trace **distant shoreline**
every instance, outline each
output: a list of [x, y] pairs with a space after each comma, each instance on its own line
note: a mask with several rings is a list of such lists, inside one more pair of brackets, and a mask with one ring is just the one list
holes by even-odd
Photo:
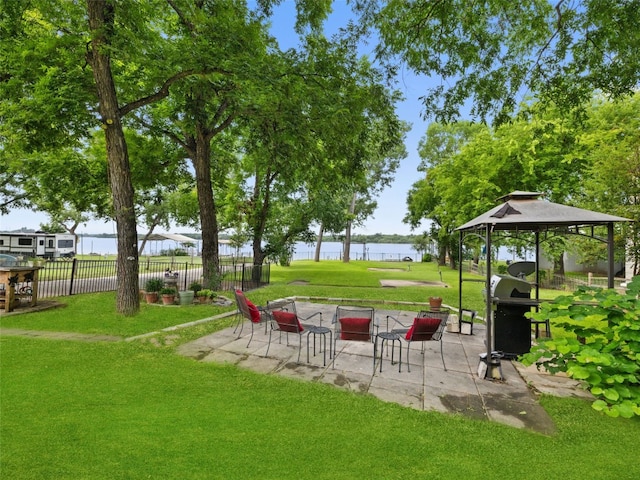
[[[412, 244], [423, 235], [409, 235], [387, 234], [375, 234], [373, 235], [352, 235], [351, 240], [351, 244], [358, 244], [367, 243], [378, 244], [382, 243], [387, 244]], [[109, 233], [94, 234], [82, 233], [77, 235], [78, 237], [107, 238], [117, 238], [117, 234]], [[197, 233], [187, 233], [173, 232], [182, 235], [183, 235], [198, 241], [202, 241], [202, 235]], [[322, 241], [331, 242], [337, 242], [341, 243], [342, 239], [336, 236], [325, 236]], [[223, 233], [219, 238], [227, 240], [232, 237]], [[142, 234], [139, 239], [143, 239]]]

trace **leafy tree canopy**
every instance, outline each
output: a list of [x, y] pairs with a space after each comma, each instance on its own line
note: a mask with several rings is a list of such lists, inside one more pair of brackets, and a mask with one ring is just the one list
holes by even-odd
[[568, 111], [573, 107], [583, 107], [596, 90], [609, 97], [629, 96], [637, 87], [640, 79], [640, 0], [598, 0], [530, 0], [526, 1], [494, 0], [475, 2], [464, 0], [449, 0], [408, 2], [404, 0], [355, 0], [354, 5], [361, 18], [360, 24], [351, 28], [359, 34], [373, 29], [379, 36], [378, 57], [389, 64], [389, 74], [396, 74], [398, 61], [404, 62], [417, 73], [433, 78], [438, 85], [428, 89], [423, 97], [426, 116], [434, 116], [438, 121], [445, 122], [460, 118], [460, 110], [469, 104], [472, 116], [478, 119], [492, 118], [499, 123], [507, 120], [528, 93], [545, 103], [550, 101]]

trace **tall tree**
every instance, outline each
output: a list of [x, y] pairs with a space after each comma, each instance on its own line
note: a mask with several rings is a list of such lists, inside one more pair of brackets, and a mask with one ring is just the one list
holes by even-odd
[[235, 125], [239, 116], [250, 114], [253, 102], [253, 92], [259, 90], [267, 65], [264, 60], [269, 42], [265, 27], [257, 17], [252, 17], [243, 2], [202, 2], [194, 4], [172, 1], [170, 5], [177, 17], [173, 39], [179, 49], [191, 53], [182, 63], [188, 68], [199, 73], [176, 87], [166, 101], [138, 115], [137, 120], [139, 124], [165, 135], [183, 150], [185, 156], [190, 159], [194, 170], [202, 238], [203, 273], [205, 280], [217, 277], [219, 265], [218, 235], [219, 231], [219, 208], [216, 192], [226, 189], [227, 175], [237, 161], [234, 152], [224, 151], [229, 144], [222, 134]]
[[[119, 286], [117, 296], [117, 310], [127, 315], [135, 313], [139, 308], [137, 239], [134, 195], [126, 139], [124, 135], [122, 119], [137, 109], [166, 98], [173, 83], [203, 71], [207, 66], [200, 65], [200, 70], [183, 70], [180, 60], [184, 58], [183, 51], [178, 50], [171, 34], [175, 20], [168, 15], [165, 2], [153, 0], [143, 2], [103, 0], [88, 0], [84, 5], [76, 2], [56, 3], [35, 0], [31, 2], [12, 2], [12, 7], [2, 19], [2, 45], [7, 53], [2, 68], [0, 87], [3, 93], [2, 116], [17, 112], [7, 124], [7, 130], [16, 140], [12, 147], [31, 152], [47, 150], [60, 146], [77, 144], [88, 137], [92, 128], [99, 126], [104, 132], [107, 154], [108, 178], [118, 235], [118, 264]], [[28, 51], [34, 58], [26, 63], [22, 55]]]
[[[327, 195], [345, 195], [351, 200], [355, 187], [364, 189], [362, 177], [372, 169], [374, 139], [378, 140], [376, 161], [389, 145], [396, 146], [403, 133], [392, 106], [396, 96], [382, 85], [379, 75], [366, 59], [359, 59], [352, 45], [344, 42], [331, 43], [321, 36], [309, 35], [300, 52], [291, 50], [271, 60], [272, 82], [264, 89], [259, 108], [247, 122], [247, 142], [243, 165], [250, 192], [237, 210], [245, 218], [252, 236], [255, 263], [259, 264], [268, 256], [287, 256], [292, 244], [302, 238], [314, 238], [309, 229], [312, 222], [322, 222], [329, 217], [323, 213], [328, 203]], [[389, 177], [385, 173], [377, 181], [382, 182]]]
[[[628, 273], [636, 276], [640, 271], [640, 164], [640, 93], [636, 93], [632, 98], [610, 102], [599, 97], [591, 104], [587, 121], [577, 140], [576, 151], [585, 158], [587, 172], [583, 190], [577, 201], [580, 206], [617, 215], [634, 220], [617, 226], [616, 240], [619, 247], [616, 252], [625, 252], [633, 261], [633, 271]], [[582, 249], [582, 258], [585, 263], [593, 263], [606, 258], [606, 250], [599, 244], [580, 242]]]

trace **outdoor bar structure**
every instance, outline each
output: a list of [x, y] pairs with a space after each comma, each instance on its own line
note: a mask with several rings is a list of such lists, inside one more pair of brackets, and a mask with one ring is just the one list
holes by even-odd
[[[549, 202], [540, 198], [543, 194], [536, 192], [515, 191], [500, 198], [501, 204], [455, 229], [459, 232], [459, 309], [463, 309], [462, 286], [463, 282], [462, 269], [463, 244], [470, 236], [474, 236], [484, 242], [487, 254], [485, 286], [486, 304], [485, 318], [486, 324], [486, 356], [480, 363], [478, 374], [484, 378], [497, 379], [502, 378], [500, 363], [501, 354], [496, 353], [495, 336], [495, 306], [502, 304], [506, 310], [510, 308], [526, 310], [539, 305], [540, 261], [540, 247], [541, 235], [550, 236], [574, 234], [606, 242], [608, 251], [607, 273], [609, 289], [614, 287], [614, 223], [632, 221], [625, 218]], [[516, 294], [507, 298], [500, 296], [502, 292], [495, 293], [496, 284], [502, 279], [492, 275], [491, 255], [492, 237], [495, 232], [507, 232], [512, 236], [517, 238], [519, 234], [533, 234], [535, 245], [535, 264], [533, 268], [535, 279], [532, 285], [534, 296]], [[595, 236], [595, 227], [606, 227], [607, 231], [606, 239]], [[481, 368], [483, 362], [486, 362], [486, 368]]]
[[4, 295], [1, 295], [0, 308], [4, 308], [4, 313], [8, 313], [14, 310], [14, 302], [18, 301], [22, 298], [27, 298], [29, 306], [34, 306], [37, 304], [38, 290], [38, 271], [42, 268], [38, 266], [33, 267], [25, 266], [0, 266], [0, 292]]

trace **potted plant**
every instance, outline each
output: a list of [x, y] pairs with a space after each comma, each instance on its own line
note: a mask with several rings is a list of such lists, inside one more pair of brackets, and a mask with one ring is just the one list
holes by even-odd
[[162, 289], [163, 285], [163, 281], [158, 278], [151, 278], [146, 281], [145, 286], [145, 296], [146, 302], [150, 304], [158, 302], [158, 292]]
[[176, 291], [174, 288], [168, 287], [164, 287], [159, 292], [162, 297], [163, 303], [165, 305], [170, 305], [174, 304], [175, 300], [175, 295]]
[[429, 303], [431, 311], [439, 311], [441, 307], [442, 302], [442, 298], [440, 297], [433, 297], [433, 296], [429, 298]]
[[195, 293], [193, 290], [189, 289], [190, 290], [182, 290], [178, 292], [180, 303], [180, 305], [189, 305], [193, 304], [194, 300]]
[[192, 281], [189, 286], [189, 290], [192, 290], [194, 293], [194, 295], [198, 293], [197, 292], [203, 288], [202, 284], [196, 281]]
[[198, 299], [199, 303], [207, 303], [215, 294], [216, 293], [209, 289], [202, 289], [196, 292], [196, 296]]

